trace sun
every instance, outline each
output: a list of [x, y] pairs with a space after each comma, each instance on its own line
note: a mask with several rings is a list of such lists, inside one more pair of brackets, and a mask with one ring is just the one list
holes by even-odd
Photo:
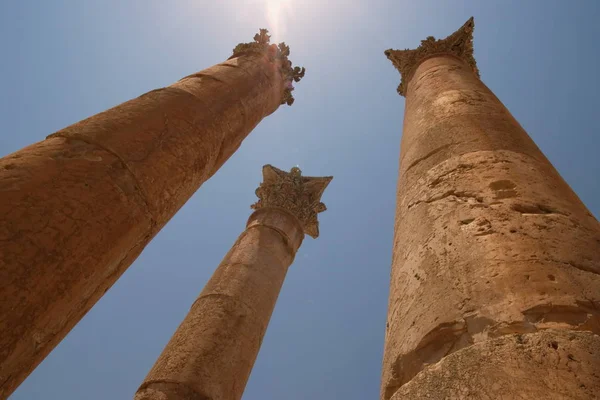
[[266, 8], [266, 18], [269, 25], [273, 40], [276, 41], [280, 39], [285, 33], [287, 20], [291, 15], [293, 11], [293, 0], [264, 0]]

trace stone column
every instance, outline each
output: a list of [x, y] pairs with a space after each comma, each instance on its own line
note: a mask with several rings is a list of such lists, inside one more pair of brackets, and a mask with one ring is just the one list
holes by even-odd
[[54, 133], [46, 139], [0, 159], [0, 364], [0, 398], [6, 398], [62, 339], [131, 264], [154, 236], [190, 197], [235, 151], [258, 123], [284, 103], [292, 104], [292, 81], [300, 81], [305, 71], [291, 67], [288, 47], [271, 45], [266, 30], [261, 30], [252, 43], [238, 45], [227, 61], [189, 76], [168, 87], [155, 90]]
[[305, 233], [316, 238], [318, 234], [317, 214], [326, 209], [320, 198], [332, 178], [302, 177], [299, 168], [293, 168], [289, 174], [268, 165], [263, 168], [263, 181], [256, 193], [260, 200], [252, 207], [256, 210], [250, 217], [246, 228], [225, 257], [160, 356], [135, 396], [135, 400], [233, 400], [241, 398], [246, 384], [257, 355], [288, 268], [302, 242]]
[[395, 231], [381, 393], [381, 399], [493, 399], [499, 398], [542, 399], [589, 399], [600, 392], [600, 252], [600, 225], [498, 98], [480, 81], [472, 46], [473, 18], [462, 27], [446, 39], [426, 38], [416, 50], [387, 50], [386, 54], [403, 76], [398, 92], [406, 98], [397, 199]]

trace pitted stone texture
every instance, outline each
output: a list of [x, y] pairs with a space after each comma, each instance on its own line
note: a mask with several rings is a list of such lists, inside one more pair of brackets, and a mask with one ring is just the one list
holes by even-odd
[[60, 138], [51, 138], [0, 159], [0, 320], [0, 399], [5, 399], [82, 317], [136, 258], [154, 233], [148, 208], [135, 180], [120, 160], [112, 154], [85, 142]]
[[587, 332], [572, 332], [561, 330], [549, 330], [535, 333], [507, 335], [471, 346], [451, 354], [438, 363], [428, 366], [408, 383], [401, 387], [391, 399], [396, 400], [430, 399], [435, 400], [480, 400], [511, 399], [534, 400], [544, 399], [553, 400], [586, 400], [599, 399], [600, 393], [600, 336]]
[[600, 333], [600, 225], [560, 176], [504, 106], [474, 74], [468, 65], [453, 57], [442, 56], [425, 60], [418, 68], [408, 87], [399, 176], [394, 244], [381, 396], [387, 400], [426, 366], [470, 345], [506, 334], [535, 332], [546, 329], [587, 330]]
[[282, 210], [265, 208], [257, 211], [249, 218], [246, 231], [241, 235], [207, 284], [136, 394], [135, 400], [177, 400], [192, 399], [233, 400], [241, 398], [247, 381], [256, 358], [287, 271], [301, 242], [298, 238], [302, 234], [302, 227], [295, 217]]
[[185, 78], [169, 87], [152, 91], [126, 103], [75, 124], [52, 135], [80, 139], [94, 144], [115, 154], [124, 162], [135, 177], [147, 199], [153, 216], [159, 225], [166, 223], [197, 189], [205, 181], [237, 150], [243, 140], [263, 118], [272, 113], [279, 105], [283, 84], [277, 71], [258, 55], [232, 59]]
[[6, 398], [62, 339], [128, 267], [152, 238], [189, 198], [235, 151], [242, 141], [261, 120], [279, 107], [284, 91], [284, 80], [280, 75], [280, 66], [261, 55], [254, 54], [237, 57], [188, 77], [167, 88], [156, 90], [70, 126], [42, 141], [3, 158], [0, 162], [0, 238], [3, 242], [0, 260], [0, 398]]
[[461, 61], [452, 57], [442, 56], [429, 59], [420, 64], [413, 78], [406, 101], [400, 160], [400, 181], [404, 187], [411, 187], [427, 170], [449, 158], [470, 152], [504, 150], [522, 153], [549, 165], [547, 159], [506, 108], [488, 88], [473, 73], [470, 68]]
[[562, 180], [540, 180], [545, 171], [538, 163], [520, 153], [483, 151], [470, 153], [446, 161], [429, 170], [426, 175], [400, 197], [397, 211], [398, 223], [394, 245], [392, 282], [390, 292], [402, 294], [390, 301], [386, 357], [396, 358], [391, 371], [400, 382], [406, 382], [427, 363], [433, 362], [448, 353], [478, 341], [508, 333], [528, 332], [555, 327], [600, 331], [600, 265], [596, 259], [600, 248], [597, 222], [574, 203], [569, 202], [552, 188], [561, 186]]

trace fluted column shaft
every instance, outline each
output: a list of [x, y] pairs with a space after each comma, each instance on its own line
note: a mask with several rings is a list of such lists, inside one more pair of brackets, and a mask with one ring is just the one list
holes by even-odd
[[381, 394], [381, 399], [452, 398], [560, 398], [587, 399], [600, 391], [600, 359], [591, 356], [600, 347], [600, 286], [600, 225], [504, 106], [476, 75], [472, 66], [463, 59], [449, 54], [437, 54], [421, 60], [403, 87], [406, 101], [401, 151], [390, 291]]
[[0, 398], [6, 398], [65, 336], [138, 256], [145, 246], [201, 185], [216, 172], [240, 145], [242, 141], [263, 118], [275, 111], [286, 97], [289, 66], [275, 45], [269, 46], [262, 35], [260, 43], [248, 45], [253, 51], [242, 51], [225, 62], [191, 75], [168, 87], [155, 90], [54, 133], [46, 139], [0, 159], [0, 377]]
[[257, 211], [250, 217], [247, 227], [225, 257], [205, 287], [136, 394], [136, 400], [240, 399], [254, 363], [288, 268], [291, 264], [304, 236], [298, 220], [287, 212], [277, 209], [266, 208]]

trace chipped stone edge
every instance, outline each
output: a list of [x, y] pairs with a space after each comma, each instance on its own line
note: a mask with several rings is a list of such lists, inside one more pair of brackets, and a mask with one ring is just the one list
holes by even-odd
[[455, 32], [444, 39], [437, 40], [432, 35], [423, 40], [418, 48], [413, 50], [409, 49], [401, 50], [388, 49], [384, 53], [387, 57], [394, 65], [401, 75], [401, 82], [397, 90], [400, 95], [406, 96], [407, 87], [415, 72], [420, 63], [433, 56], [446, 54], [455, 56], [467, 63], [478, 77], [480, 76], [473, 53], [473, 41], [474, 19], [472, 16], [464, 25]]

